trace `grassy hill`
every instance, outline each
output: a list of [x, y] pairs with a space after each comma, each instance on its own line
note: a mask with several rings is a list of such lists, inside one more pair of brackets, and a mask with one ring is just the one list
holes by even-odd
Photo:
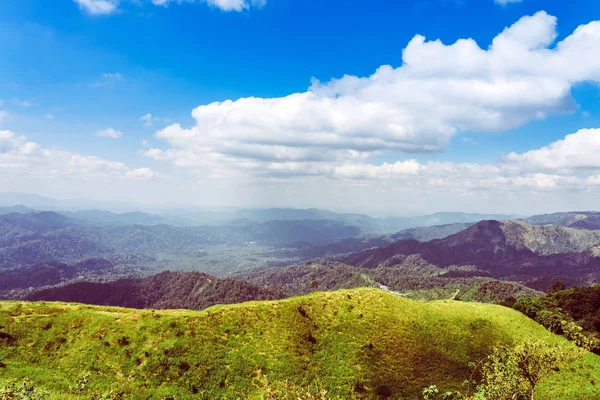
[[[255, 399], [281, 388], [314, 385], [328, 391], [327, 398], [376, 398], [417, 399], [424, 387], [434, 384], [447, 389], [461, 389], [461, 382], [471, 375], [470, 362], [476, 362], [488, 355], [494, 345], [515, 345], [530, 337], [570, 346], [565, 340], [552, 334], [517, 311], [499, 306], [451, 301], [421, 302], [409, 300], [375, 289], [354, 289], [313, 294], [279, 301], [254, 302], [228, 306], [217, 306], [200, 312], [175, 310], [164, 311], [140, 310], [58, 303], [0, 302], [0, 382], [13, 378], [31, 377], [50, 390], [54, 399], [76, 399], [67, 390], [84, 370], [92, 373], [88, 391], [102, 392], [111, 387], [132, 399]], [[588, 399], [600, 397], [600, 358], [590, 353], [573, 364], [565, 366], [542, 382], [536, 395], [541, 399]]]

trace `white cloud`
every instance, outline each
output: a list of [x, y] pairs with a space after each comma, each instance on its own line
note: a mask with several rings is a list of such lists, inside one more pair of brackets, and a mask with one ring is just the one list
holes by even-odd
[[595, 186], [600, 186], [600, 175], [595, 175], [597, 176], [591, 176], [587, 178], [586, 182], [588, 185]]
[[44, 117], [44, 119], [48, 120], [52, 120], [55, 119], [55, 115], [53, 114], [46, 114]]
[[147, 126], [152, 126], [153, 124], [152, 122], [153, 118], [151, 113], [149, 113], [145, 115], [141, 117], [140, 116], [140, 121], [143, 121], [146, 127]]
[[115, 139], [120, 138], [123, 136], [122, 132], [116, 130], [112, 128], [107, 128], [109, 129], [99, 130], [95, 133], [95, 136], [106, 137]]
[[600, 129], [581, 129], [575, 133], [568, 135], [562, 140], [557, 141], [545, 147], [527, 152], [522, 154], [511, 153], [506, 156], [507, 161], [520, 165], [521, 168], [531, 169], [554, 170], [585, 169], [596, 168], [600, 169]]
[[495, 3], [502, 5], [506, 5], [510, 3], [518, 3], [524, 1], [522, 0], [494, 0]]
[[[145, 0], [151, 5], [163, 7], [167, 7], [172, 3], [180, 4], [183, 3], [204, 3], [226, 12], [240, 12], [254, 8], [263, 8], [266, 4], [268, 0]], [[73, 0], [82, 10], [91, 15], [109, 15], [120, 11], [119, 7], [121, 0]], [[139, 0], [131, 0], [137, 3], [141, 4]]]
[[212, 6], [216, 7], [224, 11], [235, 11], [239, 12], [245, 10], [249, 8], [253, 2], [251, 3], [245, 0], [207, 0], [207, 3]]
[[208, 5], [219, 9], [226, 12], [234, 11], [239, 12], [253, 8], [263, 8], [266, 4], [267, 0], [203, 0], [203, 1], [197, 0], [150, 0], [153, 5], [167, 7], [171, 3], [180, 3], [184, 2], [193, 3], [201, 3], [205, 1]]
[[153, 116], [152, 113], [148, 113], [139, 118], [139, 120], [145, 123], [143, 124], [148, 127], [153, 126], [154, 122], [159, 122], [170, 123], [171, 121], [170, 119], [166, 118], [162, 118]]
[[[191, 111], [196, 123], [191, 129], [174, 124], [157, 132], [156, 137], [167, 143], [167, 149], [147, 149], [146, 155], [208, 177], [239, 176], [269, 177], [316, 176], [365, 176], [387, 175], [399, 163], [406, 163], [400, 153], [422, 153], [443, 151], [457, 133], [466, 131], [499, 132], [557, 113], [574, 112], [576, 107], [571, 96], [571, 86], [581, 82], [600, 82], [600, 22], [595, 21], [577, 28], [570, 36], [553, 46], [556, 35], [556, 18], [542, 12], [521, 19], [495, 37], [490, 47], [482, 50], [473, 39], [463, 39], [448, 45], [416, 35], [402, 52], [403, 64], [396, 68], [382, 65], [369, 77], [346, 76], [323, 83], [315, 80], [309, 90], [278, 98], [244, 98], [202, 105]], [[369, 161], [382, 155], [401, 158], [378, 166], [369, 166]], [[151, 121], [153, 117], [149, 113], [144, 120]]]
[[153, 178], [157, 176], [158, 175], [149, 168], [143, 167], [145, 168], [141, 168], [130, 170], [126, 173], [127, 176], [131, 178], [140, 179], [149, 179]]
[[34, 102], [29, 100], [23, 100], [21, 101], [16, 102], [21, 106], [26, 108], [30, 107], [35, 106], [38, 104]]
[[27, 176], [67, 176], [79, 179], [84, 179], [96, 177], [141, 178], [149, 178], [157, 176], [154, 172], [147, 168], [132, 169], [120, 162], [106, 160], [95, 156], [87, 156], [54, 148], [46, 148], [36, 143], [29, 141], [24, 136], [17, 136], [13, 132], [5, 130], [0, 132], [0, 168], [16, 179]]
[[111, 14], [118, 11], [118, 0], [73, 0], [78, 4], [80, 8], [86, 12], [91, 15], [106, 15]]
[[144, 167], [131, 167], [121, 162], [108, 160], [100, 157], [85, 155], [60, 149], [55, 147], [46, 147], [6, 130], [0, 132], [0, 187], [5, 191], [20, 191], [31, 192], [53, 197], [66, 198], [85, 198], [103, 201], [134, 202], [151, 202], [155, 199], [166, 200], [164, 179], [151, 169]]
[[100, 80], [91, 84], [90, 86], [95, 87], [101, 87], [112, 86], [124, 81], [124, 78], [122, 74], [117, 72], [118, 73], [102, 73], [100, 76]]

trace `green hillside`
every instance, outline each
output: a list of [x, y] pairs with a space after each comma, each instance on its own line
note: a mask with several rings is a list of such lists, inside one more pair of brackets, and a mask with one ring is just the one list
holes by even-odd
[[[229, 306], [218, 306], [202, 311], [149, 311], [55, 303], [0, 302], [0, 383], [13, 378], [31, 378], [48, 389], [56, 399], [77, 399], [77, 395], [69, 394], [69, 388], [83, 372], [90, 372], [92, 381], [85, 392], [124, 391], [130, 399], [259, 399], [268, 392], [284, 387], [313, 385], [327, 391], [327, 398], [379, 398], [418, 399], [423, 388], [432, 384], [445, 389], [463, 389], [461, 383], [471, 375], [470, 362], [476, 362], [488, 355], [494, 345], [513, 345], [531, 337], [571, 345], [518, 312], [501, 306], [453, 301], [420, 302], [409, 300], [375, 289], [355, 289], [314, 294], [278, 301], [255, 302]], [[600, 398], [600, 358], [590, 353], [573, 364], [565, 366], [542, 382], [537, 394], [540, 399], [585, 399]]]

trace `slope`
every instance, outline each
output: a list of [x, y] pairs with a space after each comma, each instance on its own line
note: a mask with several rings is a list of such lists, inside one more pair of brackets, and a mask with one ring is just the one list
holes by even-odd
[[[565, 340], [551, 334], [539, 325], [516, 311], [498, 306], [447, 301], [425, 303], [408, 300], [374, 289], [356, 289], [336, 292], [320, 293], [285, 300], [216, 307], [201, 312], [187, 311], [149, 311], [52, 303], [0, 302], [0, 358], [4, 366], [0, 371], [0, 380], [29, 376], [50, 389], [54, 399], [75, 399], [76, 395], [68, 395], [68, 388], [83, 371], [93, 372], [88, 391], [105, 391], [110, 387], [132, 399], [163, 398], [192, 399], [258, 399], [268, 391], [281, 386], [318, 384], [320, 388], [327, 390], [329, 398], [419, 398], [422, 388], [432, 384], [451, 389], [460, 389], [462, 381], [471, 375], [469, 364], [485, 357], [494, 345], [518, 343], [527, 338], [537, 338], [570, 346]], [[599, 398], [600, 386], [592, 384], [600, 379], [600, 358], [588, 353], [584, 358], [548, 377], [537, 390], [538, 398], [567, 399], [571, 400]]]

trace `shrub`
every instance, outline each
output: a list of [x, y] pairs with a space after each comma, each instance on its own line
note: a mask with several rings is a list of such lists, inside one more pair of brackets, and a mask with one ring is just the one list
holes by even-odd
[[21, 383], [15, 380], [8, 383], [4, 388], [0, 389], [0, 400], [44, 400], [48, 398], [48, 392], [42, 387], [38, 387], [31, 379], [24, 379]]

